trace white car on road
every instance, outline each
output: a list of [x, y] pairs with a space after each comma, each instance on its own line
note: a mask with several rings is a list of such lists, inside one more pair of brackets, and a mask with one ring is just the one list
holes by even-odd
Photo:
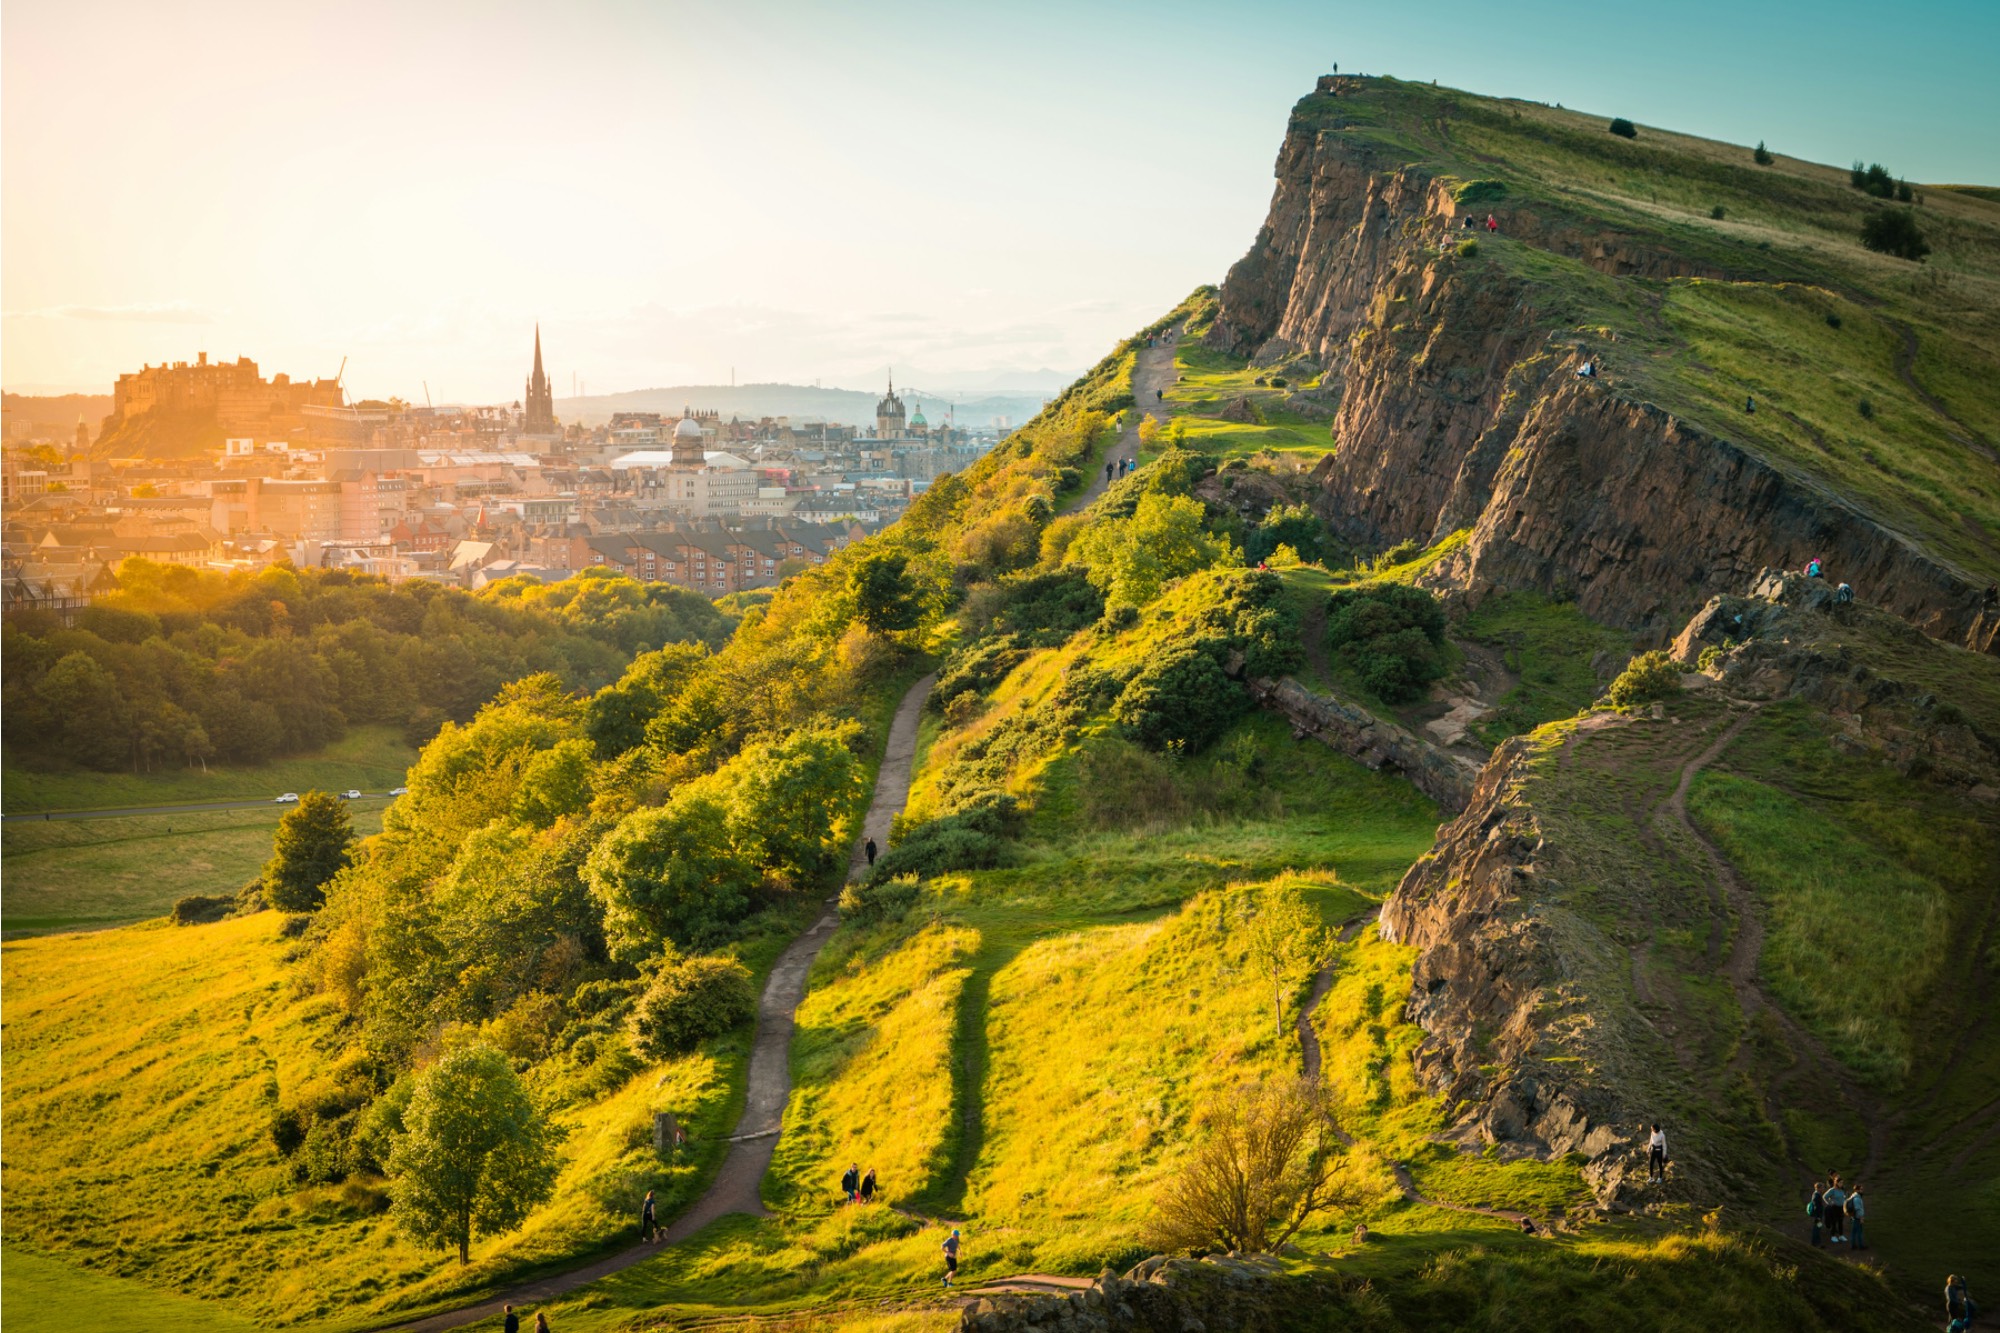
[[351, 789], [342, 794], [342, 799], [351, 800], [361, 799], [363, 794], [359, 789]]
[[274, 803], [286, 804], [299, 802], [300, 798], [296, 792], [287, 792], [274, 798]]

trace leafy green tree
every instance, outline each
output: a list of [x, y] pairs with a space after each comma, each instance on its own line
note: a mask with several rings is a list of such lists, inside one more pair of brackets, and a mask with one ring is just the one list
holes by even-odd
[[897, 551], [873, 551], [857, 560], [851, 572], [851, 586], [855, 599], [857, 617], [872, 633], [883, 634], [914, 629], [922, 622], [923, 608], [920, 590], [908, 572], [909, 557]]
[[1083, 566], [1092, 583], [1103, 591], [1109, 604], [1142, 607], [1154, 600], [1169, 583], [1186, 575], [1232, 559], [1235, 550], [1226, 539], [1210, 535], [1205, 528], [1205, 509], [1197, 499], [1154, 492], [1141, 496], [1130, 520], [1104, 520], [1084, 530], [1070, 546], [1067, 559]]
[[592, 793], [590, 777], [592, 747], [589, 741], [578, 737], [562, 741], [527, 760], [514, 795], [512, 811], [515, 817], [538, 829], [547, 828], [563, 817], [583, 810], [590, 802]]
[[1401, 703], [1414, 699], [1446, 672], [1450, 661], [1444, 650], [1446, 621], [1442, 606], [1429, 592], [1405, 584], [1388, 583], [1337, 592], [1331, 600], [1327, 625], [1328, 644], [1359, 674], [1367, 688], [1386, 703]]
[[47, 709], [64, 750], [74, 761], [99, 770], [116, 768], [130, 756], [131, 747], [127, 726], [127, 708], [124, 695], [112, 674], [89, 653], [74, 650], [60, 658], [35, 685], [34, 692]]
[[625, 817], [592, 851], [583, 869], [585, 882], [603, 906], [606, 939], [615, 958], [638, 959], [655, 951], [663, 939], [687, 946], [716, 937], [745, 910], [752, 869], [738, 853], [732, 840], [727, 802], [705, 784], [690, 784], [665, 806], [638, 810]]
[[558, 1170], [554, 1136], [534, 1108], [524, 1085], [504, 1055], [489, 1047], [473, 1045], [450, 1053], [416, 1077], [389, 1160], [393, 1216], [403, 1233], [418, 1244], [457, 1248], [461, 1264], [468, 1262], [472, 1235], [490, 1236], [511, 1230], [552, 1194]]
[[731, 820], [735, 844], [767, 873], [796, 887], [807, 886], [842, 863], [844, 847], [836, 835], [861, 792], [864, 774], [851, 746], [853, 729], [816, 728], [792, 734], [782, 741], [751, 746], [728, 766], [737, 777]]
[[592, 698], [586, 710], [584, 728], [599, 758], [611, 758], [644, 744], [647, 725], [667, 701], [675, 697], [707, 660], [707, 651], [699, 644], [674, 644], [635, 658], [618, 682], [601, 690]]
[[284, 912], [304, 912], [315, 910], [323, 903], [326, 884], [351, 862], [351, 849], [356, 837], [345, 804], [327, 792], [307, 791], [295, 807], [281, 819], [274, 839], [273, 856], [263, 869], [263, 893], [269, 904]]
[[1258, 974], [1271, 985], [1276, 1037], [1283, 1040], [1283, 1002], [1287, 991], [1294, 991], [1328, 960], [1335, 942], [1334, 934], [1323, 926], [1319, 915], [1295, 885], [1281, 884], [1245, 900], [1240, 937]]

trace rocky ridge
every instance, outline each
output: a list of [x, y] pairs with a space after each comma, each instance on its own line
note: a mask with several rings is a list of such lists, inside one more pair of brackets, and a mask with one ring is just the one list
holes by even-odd
[[[1931, 635], [1989, 652], [2000, 646], [2000, 610], [1975, 579], [1820, 485], [1651, 404], [1620, 395], [1614, 335], [1584, 340], [1557, 296], [1488, 262], [1463, 260], [1453, 250], [1465, 217], [1500, 213], [1506, 242], [1546, 249], [1613, 276], [1651, 278], [1728, 276], [1644, 238], [1545, 206], [1460, 201], [1459, 183], [1372, 140], [1344, 133], [1337, 101], [1322, 92], [1299, 103], [1277, 161], [1275, 197], [1256, 242], [1225, 280], [1209, 345], [1264, 361], [1304, 356], [1340, 394], [1332, 431], [1339, 448], [1320, 466], [1316, 507], [1346, 540], [1379, 547], [1412, 537], [1429, 542], [1464, 528], [1471, 538], [1428, 575], [1433, 585], [1477, 591], [1518, 586], [1575, 599], [1589, 616], [1665, 641], [1707, 597], [1742, 588], [1763, 567], [1797, 567], [1817, 555], [1876, 601]], [[1582, 381], [1573, 369], [1585, 351], [1614, 373]]]

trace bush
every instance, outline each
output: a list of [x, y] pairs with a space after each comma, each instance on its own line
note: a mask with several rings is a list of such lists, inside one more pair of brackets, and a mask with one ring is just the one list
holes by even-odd
[[1015, 577], [1001, 581], [1005, 599], [994, 614], [993, 628], [1023, 636], [1030, 647], [1054, 647], [1103, 617], [1104, 597], [1079, 568], [1067, 568], [1053, 572]]
[[1479, 251], [1479, 245], [1477, 239], [1470, 237], [1466, 237], [1458, 242], [1455, 248], [1456, 254], [1462, 258], [1470, 258], [1476, 256]]
[[1759, 166], [1771, 166], [1774, 161], [1773, 155], [1767, 150], [1764, 141], [1760, 140], [1753, 152], [1753, 161]]
[[1636, 656], [1612, 683], [1606, 698], [1614, 707], [1625, 709], [1673, 697], [1681, 692], [1682, 667], [1663, 650], [1654, 650]]
[[1898, 183], [1880, 163], [1871, 164], [1864, 168], [1858, 160], [1851, 169], [1851, 186], [1871, 196], [1887, 200], [1895, 197]]
[[1157, 656], [1126, 688], [1113, 709], [1113, 718], [1128, 736], [1156, 752], [1176, 748], [1188, 753], [1200, 752], [1251, 705], [1246, 692], [1230, 679], [1212, 653], [1191, 645]]
[[861, 924], [900, 920], [921, 895], [916, 878], [910, 874], [891, 879], [846, 885], [839, 897], [838, 906], [841, 916], [846, 920]]
[[1857, 408], [1862, 418], [1872, 420], [1875, 414], [1875, 409], [1871, 399], [1864, 396], [1858, 401]]
[[756, 998], [748, 968], [733, 959], [719, 956], [698, 956], [670, 961], [663, 966], [635, 1005], [628, 1027], [636, 1048], [656, 1060], [690, 1052], [704, 1040], [725, 1033], [755, 1016]]
[[1825, 317], [1825, 321], [1828, 326], [1836, 330], [1841, 328], [1843, 324], [1842, 317], [1836, 312], [1829, 312]]
[[1861, 243], [1870, 250], [1918, 262], [1931, 252], [1919, 229], [1912, 209], [1882, 209], [1871, 213], [1862, 221]]
[[903, 877], [918, 879], [956, 871], [995, 868], [1005, 860], [1007, 840], [1011, 837], [1019, 820], [1018, 805], [1012, 796], [992, 790], [960, 795], [958, 809], [922, 824], [901, 835], [887, 853], [879, 857], [869, 876], [870, 884], [884, 884]]
[[1608, 126], [1609, 133], [1629, 139], [1635, 139], [1637, 135], [1636, 128], [1632, 122], [1627, 119], [1620, 117], [1611, 120]]
[[175, 901], [171, 913], [171, 919], [175, 925], [182, 926], [215, 922], [229, 915], [236, 905], [234, 896], [226, 895], [187, 895]]
[[1723, 220], [1726, 215], [1726, 210], [1723, 205], [1717, 204], [1712, 207], [1710, 214], [1711, 218], [1715, 220]]
[[306, 1133], [292, 1161], [294, 1178], [304, 1184], [334, 1184], [345, 1179], [347, 1172], [347, 1142], [339, 1124], [332, 1120], [316, 1119]]
[[1445, 649], [1445, 614], [1437, 599], [1423, 590], [1402, 584], [1384, 584], [1340, 592], [1332, 597], [1327, 624], [1328, 643], [1346, 663], [1358, 673], [1367, 689], [1386, 703], [1406, 702], [1419, 697], [1431, 683], [1443, 677], [1450, 661]]
[[950, 656], [925, 706], [937, 714], [947, 715], [952, 704], [961, 698], [985, 694], [1028, 656], [1028, 652], [1012, 634], [1002, 634], [993, 638], [974, 641]]
[[306, 1136], [306, 1126], [298, 1113], [290, 1108], [281, 1106], [272, 1111], [269, 1134], [277, 1151], [282, 1157], [290, 1157], [299, 1149]]

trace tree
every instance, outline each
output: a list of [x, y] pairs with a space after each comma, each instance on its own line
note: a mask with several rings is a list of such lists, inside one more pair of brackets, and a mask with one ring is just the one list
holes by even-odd
[[589, 741], [576, 736], [532, 757], [525, 766], [512, 803], [512, 814], [538, 829], [549, 827], [562, 817], [584, 809], [592, 799], [590, 772], [592, 747]]
[[1252, 902], [1246, 902], [1241, 933], [1252, 966], [1271, 984], [1276, 1037], [1283, 1039], [1283, 1002], [1287, 991], [1294, 991], [1328, 959], [1336, 936], [1322, 925], [1318, 912], [1307, 903], [1297, 887], [1285, 883], [1266, 890]]
[[841, 864], [845, 847], [833, 836], [840, 821], [855, 805], [863, 784], [862, 769], [848, 742], [852, 733], [824, 727], [796, 733], [782, 741], [748, 747], [729, 767], [737, 778], [731, 815], [733, 841], [768, 874], [802, 888]]
[[1762, 166], [1769, 166], [1773, 164], [1775, 158], [1767, 149], [1764, 141], [1760, 140], [1753, 152], [1753, 159], [1756, 164]]
[[752, 871], [739, 856], [730, 837], [728, 808], [716, 792], [692, 783], [665, 806], [638, 810], [625, 817], [598, 845], [584, 865], [584, 881], [604, 906], [604, 929], [614, 957], [637, 959], [653, 952], [662, 939], [690, 945], [716, 935], [743, 912]]
[[855, 596], [857, 617], [872, 632], [882, 634], [916, 628], [921, 623], [923, 608], [918, 589], [908, 573], [908, 556], [896, 552], [874, 550], [856, 562], [851, 577], [851, 586]]
[[1070, 546], [1066, 559], [1082, 565], [1091, 582], [1105, 593], [1108, 602], [1143, 607], [1155, 599], [1169, 582], [1233, 558], [1234, 549], [1226, 538], [1213, 536], [1206, 531], [1204, 505], [1190, 497], [1151, 492], [1140, 498], [1131, 519], [1102, 521], [1085, 529]]
[[1921, 262], [1931, 251], [1918, 226], [1912, 209], [1890, 209], [1877, 209], [1869, 214], [1862, 223], [1861, 238], [1863, 245], [1870, 250], [1889, 254], [1915, 262]]
[[274, 839], [273, 856], [263, 869], [263, 895], [272, 906], [289, 913], [314, 911], [323, 903], [325, 886], [337, 873], [349, 865], [355, 836], [345, 804], [327, 792], [307, 791], [298, 804], [281, 819]]
[[1637, 135], [1636, 128], [1632, 122], [1625, 118], [1619, 117], [1611, 120], [1608, 126], [1609, 133], [1629, 139], [1635, 139]]
[[1330, 600], [1327, 627], [1327, 642], [1359, 675], [1368, 689], [1385, 702], [1393, 704], [1413, 700], [1448, 670], [1449, 658], [1445, 650], [1445, 614], [1437, 599], [1426, 591], [1405, 584], [1385, 583], [1341, 591]]
[[34, 686], [34, 694], [45, 704], [63, 748], [72, 760], [93, 768], [114, 769], [131, 754], [126, 701], [114, 676], [95, 658], [83, 651], [73, 651], [60, 658]]
[[637, 1049], [654, 1059], [663, 1059], [693, 1051], [704, 1039], [725, 1033], [754, 1017], [757, 1000], [749, 970], [735, 959], [720, 956], [670, 957], [634, 1006], [629, 1028]]
[[1168, 1251], [1205, 1250], [1268, 1252], [1280, 1248], [1316, 1213], [1354, 1204], [1357, 1198], [1338, 1172], [1345, 1148], [1322, 1089], [1305, 1080], [1286, 1080], [1248, 1087], [1210, 1107], [1203, 1118], [1207, 1134], [1188, 1164], [1172, 1177], [1156, 1199], [1152, 1242]]
[[417, 1076], [402, 1118], [404, 1127], [390, 1152], [391, 1196], [396, 1224], [414, 1243], [456, 1248], [462, 1265], [468, 1261], [471, 1235], [489, 1236], [511, 1230], [552, 1194], [558, 1170], [554, 1136], [534, 1108], [523, 1083], [503, 1055], [490, 1047], [475, 1046], [453, 1051]]

